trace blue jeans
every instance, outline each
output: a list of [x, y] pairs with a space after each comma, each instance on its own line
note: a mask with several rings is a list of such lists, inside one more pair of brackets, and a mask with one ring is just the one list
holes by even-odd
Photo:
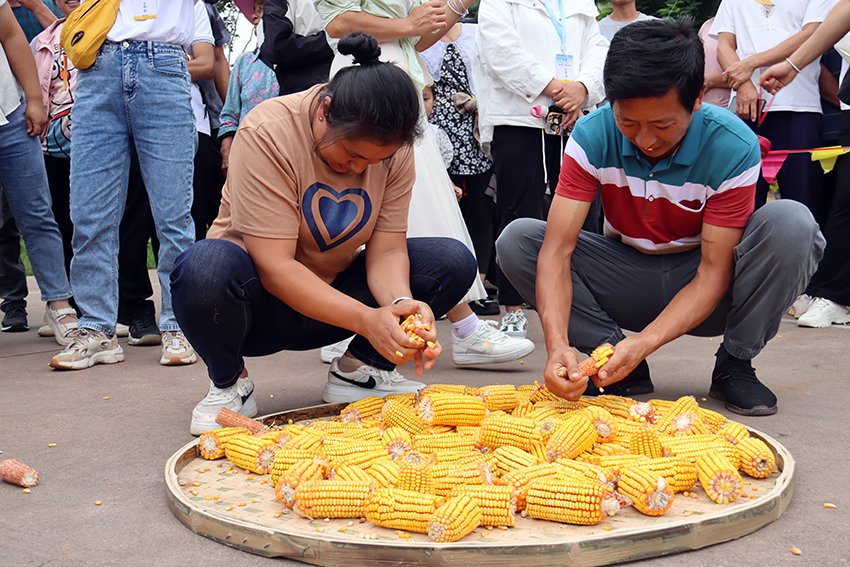
[[[207, 365], [209, 376], [218, 388], [233, 386], [244, 367], [243, 356], [262, 356], [285, 350], [310, 350], [345, 339], [352, 335], [352, 331], [308, 318], [264, 289], [248, 252], [234, 243], [216, 239], [207, 239], [197, 243], [177, 259], [172, 276], [172, 287], [175, 313], [187, 338]], [[446, 238], [415, 238], [407, 240], [410, 265], [410, 286], [413, 297], [428, 304], [436, 317], [442, 316], [462, 299], [478, 276], [475, 258], [462, 242]], [[331, 286], [371, 307], [378, 307], [368, 287], [363, 253], [332, 282]], [[380, 355], [364, 337], [358, 336], [350, 343], [349, 350], [357, 359], [383, 370], [392, 370], [396, 366]]]
[[77, 303], [83, 314], [79, 326], [114, 334], [118, 307], [118, 271], [119, 229], [127, 196], [130, 165], [130, 140], [134, 141], [160, 242], [158, 272], [162, 290], [161, 330], [179, 330], [172, 308], [169, 275], [176, 257], [191, 246], [195, 234], [191, 215], [194, 144], [196, 137], [190, 99], [190, 81], [183, 50], [177, 45], [154, 42], [132, 41], [118, 43], [106, 41], [101, 48], [95, 63], [87, 69], [79, 70], [75, 104], [72, 110], [73, 130], [70, 194], [71, 217], [74, 227], [71, 281]]
[[25, 115], [25, 101], [7, 117], [9, 123], [0, 127], [0, 181], [13, 216], [23, 236], [33, 271], [45, 302], [70, 298], [72, 293], [64, 267], [64, 256], [61, 235], [54, 217], [40, 140], [27, 134]]

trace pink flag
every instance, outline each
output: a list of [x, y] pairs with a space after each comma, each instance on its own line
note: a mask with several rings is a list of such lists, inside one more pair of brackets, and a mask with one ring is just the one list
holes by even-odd
[[776, 175], [781, 168], [789, 152], [781, 150], [774, 150], [762, 157], [762, 175], [769, 184], [773, 184], [775, 180]]

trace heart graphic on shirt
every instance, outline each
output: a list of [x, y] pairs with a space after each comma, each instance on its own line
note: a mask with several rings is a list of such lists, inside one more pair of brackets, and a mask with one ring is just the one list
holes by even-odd
[[372, 205], [368, 193], [362, 188], [351, 188], [338, 192], [329, 186], [318, 182], [309, 187], [304, 193], [302, 201], [302, 210], [304, 218], [319, 249], [324, 252], [344, 243], [359, 232], [370, 220]]

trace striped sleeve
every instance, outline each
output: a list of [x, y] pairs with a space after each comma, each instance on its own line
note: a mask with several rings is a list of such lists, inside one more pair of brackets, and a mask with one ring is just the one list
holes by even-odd
[[565, 197], [576, 200], [589, 202], [593, 200], [597, 192], [599, 181], [599, 171], [589, 161], [586, 153], [580, 144], [576, 141], [575, 136], [571, 136], [567, 141], [565, 153], [560, 172], [558, 185], [556, 189], [556, 194]]

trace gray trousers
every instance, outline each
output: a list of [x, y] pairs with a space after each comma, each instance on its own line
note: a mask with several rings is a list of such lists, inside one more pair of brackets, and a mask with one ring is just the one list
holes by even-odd
[[[723, 345], [732, 356], [743, 359], [753, 359], [777, 333], [783, 313], [804, 290], [823, 254], [825, 241], [808, 209], [797, 201], [779, 200], [762, 207], [750, 217], [739, 245], [734, 248], [734, 273], [730, 288], [714, 312], [688, 334], [699, 336], [724, 336]], [[586, 354], [605, 342], [615, 344], [624, 338], [623, 329], [639, 332], [657, 317], [677, 293], [694, 278], [701, 259], [700, 249], [671, 254], [649, 255], [611, 238], [581, 231], [571, 261], [573, 295], [568, 337], [571, 344]], [[517, 219], [504, 230], [496, 244], [498, 264], [528, 304], [536, 307], [535, 283], [537, 258], [545, 235], [546, 223], [535, 219]]]

